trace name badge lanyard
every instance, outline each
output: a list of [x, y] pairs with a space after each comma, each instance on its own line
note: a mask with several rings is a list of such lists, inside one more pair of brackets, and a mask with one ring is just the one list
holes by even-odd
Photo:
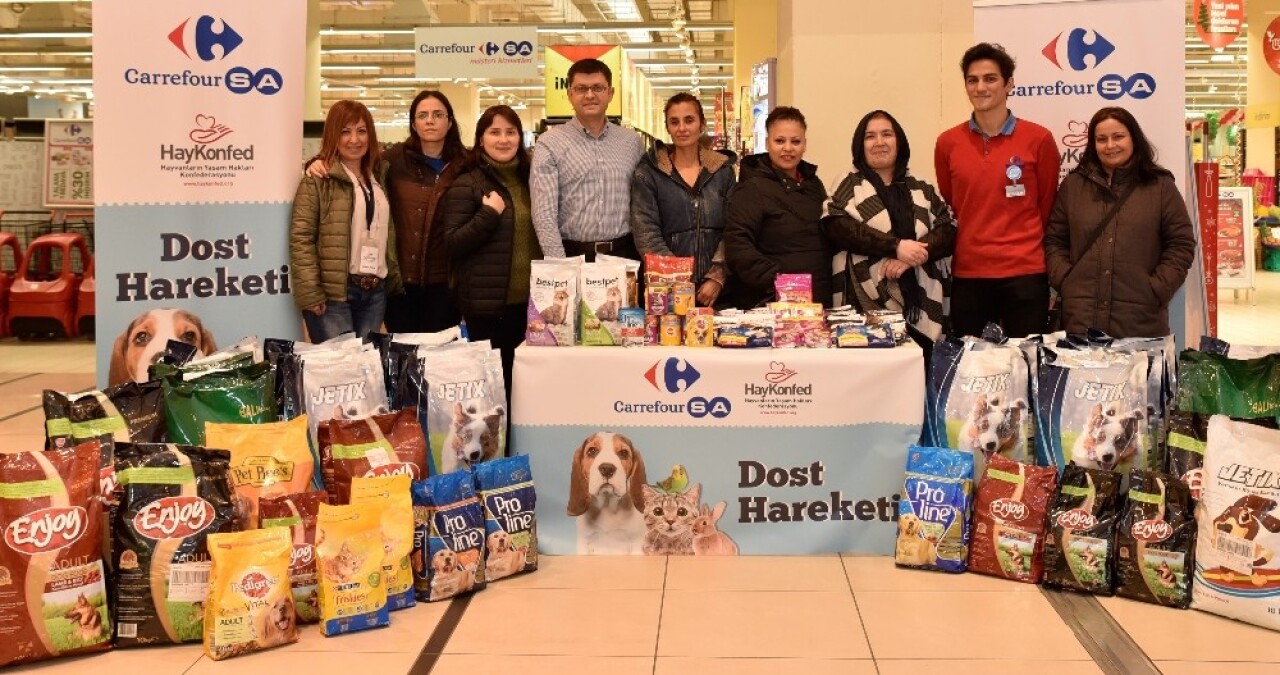
[[[378, 270], [378, 247], [373, 245], [365, 244], [361, 248], [358, 269], [360, 274], [376, 274]], [[367, 187], [364, 182], [357, 180], [361, 190], [365, 197], [366, 236], [371, 236], [375, 206], [373, 189], [370, 183]]]
[[1010, 160], [1005, 172], [1006, 177], [1010, 180], [1010, 184], [1006, 186], [1005, 190], [1007, 198], [1025, 197], [1026, 193], [1026, 186], [1018, 182], [1023, 177], [1023, 163], [1020, 157], [1014, 156]]

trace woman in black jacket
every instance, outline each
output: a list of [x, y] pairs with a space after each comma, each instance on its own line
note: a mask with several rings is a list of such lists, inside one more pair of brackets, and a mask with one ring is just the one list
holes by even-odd
[[766, 119], [767, 153], [748, 156], [743, 159], [738, 183], [730, 194], [724, 241], [729, 271], [732, 303], [741, 308], [750, 308], [775, 299], [775, 276], [780, 273], [809, 273], [813, 278], [813, 301], [828, 307], [831, 303], [831, 249], [820, 224], [826, 192], [814, 165], [804, 161], [806, 123], [800, 111], [792, 107], [781, 106], [773, 110]]
[[529, 190], [529, 155], [523, 144], [523, 129], [518, 115], [507, 105], [489, 107], [477, 122], [471, 170], [459, 176], [448, 189], [441, 204], [440, 222], [451, 257], [451, 282], [454, 298], [462, 313], [471, 340], [487, 339], [501, 351], [508, 398], [511, 390], [511, 371], [515, 350], [525, 335], [531, 261], [543, 257], [532, 223]]

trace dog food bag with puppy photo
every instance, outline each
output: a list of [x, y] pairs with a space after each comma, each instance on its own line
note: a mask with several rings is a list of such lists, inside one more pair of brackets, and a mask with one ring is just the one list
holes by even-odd
[[1044, 582], [1046, 586], [1111, 596], [1114, 558], [1112, 544], [1119, 513], [1121, 475], [1114, 472], [1069, 465], [1063, 469], [1047, 522], [1048, 534], [1044, 547], [1045, 567]]
[[416, 528], [413, 566], [418, 600], [430, 602], [442, 600], [483, 589], [486, 583], [484, 553], [486, 533], [485, 516], [474, 490], [472, 472], [457, 471], [449, 474], [434, 476], [412, 485]]
[[478, 495], [484, 509], [486, 534], [486, 580], [490, 582], [509, 576], [537, 569], [538, 560], [536, 519], [535, 515], [536, 493], [527, 455], [519, 455], [476, 465], [474, 474]]
[[212, 564], [209, 581], [209, 593], [205, 608], [203, 644], [205, 655], [216, 661], [295, 642], [299, 639], [293, 595], [290, 585], [290, 561], [293, 549], [290, 530], [284, 527], [273, 527], [265, 529], [209, 535], [208, 546]]
[[526, 344], [533, 346], [574, 346], [575, 340], [578, 308], [578, 279], [580, 263], [571, 260], [553, 259], [549, 260], [533, 260], [531, 267], [530, 294], [527, 312]]
[[229, 476], [234, 489], [239, 509], [251, 527], [258, 522], [259, 498], [266, 496], [281, 496], [301, 492], [318, 487], [318, 482], [314, 481], [315, 468], [307, 438], [308, 421], [306, 414], [289, 421], [258, 424], [244, 424], [206, 423], [206, 447], [229, 451], [231, 456]]
[[234, 368], [230, 370], [217, 370], [197, 375], [187, 373], [167, 375], [163, 380], [166, 422], [170, 441], [180, 444], [204, 446], [204, 426], [206, 422], [221, 422], [247, 424], [256, 424], [276, 421], [278, 412], [274, 392], [274, 374], [271, 366], [264, 362]]
[[427, 442], [418, 418], [418, 408], [406, 407], [395, 412], [354, 420], [332, 420], [328, 422], [329, 450], [326, 454], [326, 475], [332, 476], [328, 487], [334, 504], [349, 504], [353, 480], [360, 477], [404, 475], [412, 482], [423, 479], [428, 475]]
[[384, 556], [382, 564], [386, 588], [388, 610], [393, 611], [415, 606], [414, 578], [410, 565], [410, 558], [413, 548], [415, 531], [410, 477], [406, 474], [354, 477], [351, 487], [351, 504], [372, 504], [382, 506], [381, 530]]
[[626, 269], [624, 265], [599, 263], [586, 263], [581, 266], [579, 277], [580, 317], [580, 344], [587, 346], [617, 346], [622, 344], [621, 328], [619, 324], [620, 310], [626, 306]]
[[1116, 532], [1117, 595], [1150, 603], [1182, 608], [1188, 607], [1191, 601], [1190, 588], [1194, 570], [1192, 556], [1196, 535], [1193, 504], [1188, 487], [1177, 478], [1168, 474], [1134, 469], [1130, 475], [1127, 502]]
[[1204, 470], [1204, 487], [1196, 512], [1198, 533], [1195, 556], [1195, 579], [1192, 588], [1192, 608], [1201, 610], [1275, 630], [1280, 629], [1280, 535], [1280, 432], [1216, 415], [1209, 420]]
[[322, 503], [317, 521], [316, 545], [317, 563], [320, 573], [319, 596], [322, 633], [327, 637], [387, 626], [390, 620], [387, 604], [387, 586], [382, 570], [384, 553], [382, 527], [382, 506], [373, 504], [335, 506]]
[[972, 504], [974, 459], [972, 453], [950, 449], [913, 446], [909, 449], [902, 498], [899, 503], [898, 532], [895, 549], [895, 563], [899, 566], [959, 573], [966, 570], [969, 553], [970, 529], [970, 508]]
[[111, 631], [103, 561], [103, 504], [99, 496], [100, 444], [95, 440], [73, 447], [45, 452], [0, 453], [0, 564], [0, 667], [63, 656], [107, 650], [111, 645]]
[[431, 454], [431, 475], [445, 474], [505, 455], [506, 442], [506, 397], [500, 355], [493, 350], [476, 354], [446, 353], [425, 362], [425, 374], [428, 384], [427, 430]]
[[118, 444], [116, 461], [120, 500], [112, 515], [114, 585], [112, 597], [117, 646], [128, 647], [168, 643], [197, 642], [201, 640], [210, 566], [207, 539], [210, 534], [237, 531], [238, 518], [229, 477], [230, 454], [226, 451], [168, 444]]
[[316, 428], [321, 421], [336, 419], [356, 419], [389, 412], [383, 368], [377, 351], [369, 344], [359, 351], [303, 357], [303, 383], [306, 399], [306, 411], [310, 421], [311, 438], [316, 438]]
[[317, 518], [320, 504], [327, 503], [326, 491], [315, 491], [276, 497], [262, 497], [259, 505], [259, 528], [290, 527], [292, 546], [290, 569], [290, 579], [297, 621], [304, 624], [315, 623], [319, 620], [318, 577], [314, 550]]
[[1040, 467], [995, 456], [990, 460], [978, 485], [968, 571], [1029, 583], [1038, 583], [1043, 573], [1043, 548], [1045, 537], [1045, 519], [1057, 485], [1057, 471], [1052, 467]]

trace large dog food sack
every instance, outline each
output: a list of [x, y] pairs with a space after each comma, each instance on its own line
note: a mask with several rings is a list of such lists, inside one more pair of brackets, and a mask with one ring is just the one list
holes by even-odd
[[579, 284], [579, 295], [581, 299], [579, 344], [589, 346], [614, 346], [622, 344], [619, 320], [620, 310], [627, 305], [627, 271], [624, 265], [597, 262], [583, 264], [580, 269]]
[[371, 504], [334, 506], [322, 503], [317, 521], [316, 550], [320, 574], [319, 595], [322, 634], [330, 636], [388, 626], [387, 588], [382, 569], [384, 553], [381, 525], [382, 507]]
[[112, 515], [114, 578], [112, 597], [117, 646], [125, 647], [201, 641], [203, 632], [203, 608], [207, 595], [210, 564], [207, 542], [209, 534], [236, 531], [237, 515], [228, 474], [230, 457], [226, 451], [168, 444], [119, 444], [117, 448], [117, 476], [121, 498]]
[[533, 346], [573, 346], [579, 305], [578, 294], [578, 278], [580, 263], [571, 260], [553, 259], [549, 260], [533, 260], [531, 269], [530, 292], [527, 314], [526, 344]]
[[1045, 519], [1057, 485], [1057, 471], [1052, 467], [1041, 467], [1013, 461], [996, 456], [989, 461], [978, 485], [974, 515], [973, 536], [970, 547], [969, 571], [1030, 583], [1038, 583], [1043, 573], [1043, 548], [1045, 537]]
[[414, 580], [410, 564], [415, 532], [412, 500], [410, 492], [411, 481], [406, 474], [354, 478], [351, 487], [351, 505], [366, 504], [377, 505], [382, 508], [381, 531], [384, 557], [382, 563], [387, 595], [388, 610], [394, 611], [416, 605]]
[[205, 654], [215, 661], [298, 641], [299, 636], [295, 618], [294, 600], [290, 585], [290, 560], [293, 549], [289, 528], [281, 527], [242, 532], [210, 535], [208, 545], [212, 563], [209, 584], [209, 595], [205, 607], [203, 644]]
[[535, 514], [536, 494], [527, 455], [518, 455], [476, 465], [474, 472], [477, 491], [484, 510], [486, 534], [486, 580], [490, 582], [516, 574], [536, 570], [538, 562], [537, 545], [537, 531]]
[[1235, 359], [1224, 356], [1186, 349], [1178, 358], [1179, 382], [1176, 409], [1209, 415], [1221, 414], [1236, 418], [1280, 418], [1280, 353], [1249, 359]]
[[1114, 561], [1112, 543], [1118, 518], [1121, 476], [1115, 472], [1068, 465], [1063, 471], [1048, 517], [1048, 536], [1044, 547], [1045, 567], [1044, 584], [1052, 587], [1111, 596]]
[[943, 448], [913, 447], [909, 450], [902, 498], [899, 503], [898, 530], [895, 552], [895, 563], [900, 566], [954, 572], [965, 572], [969, 552], [970, 526], [970, 508], [972, 500], [973, 455], [968, 452]]
[[114, 446], [116, 442], [165, 442], [166, 431], [161, 383], [157, 381], [142, 383], [130, 381], [104, 390], [92, 390], [75, 393], [65, 393], [49, 390], [43, 391], [42, 402], [46, 420], [46, 449], [60, 449], [95, 439], [101, 441], [100, 484], [102, 493], [109, 503], [114, 494]]
[[334, 504], [349, 503], [352, 480], [356, 477], [406, 475], [411, 482], [427, 477], [427, 442], [418, 418], [417, 407], [407, 407], [395, 412], [356, 420], [333, 420], [328, 423], [329, 450], [325, 459], [328, 488]]
[[1133, 469], [1130, 478], [1126, 505], [1116, 533], [1117, 594], [1131, 599], [1181, 608], [1189, 607], [1192, 572], [1192, 555], [1196, 534], [1196, 526], [1192, 510], [1193, 504], [1188, 487], [1177, 478], [1167, 474]]
[[304, 415], [288, 421], [251, 424], [206, 423], [206, 447], [230, 451], [230, 477], [241, 512], [251, 526], [258, 522], [259, 498], [266, 496], [281, 496], [305, 491], [316, 486], [313, 480], [314, 466], [307, 438], [308, 418]]
[[354, 419], [389, 412], [384, 374], [378, 353], [371, 345], [364, 345], [359, 351], [325, 352], [303, 355], [303, 385], [306, 398], [306, 411], [310, 419], [312, 436], [314, 439], [317, 425], [323, 421], [333, 419]]
[[206, 422], [221, 422], [245, 424], [256, 424], [275, 421], [277, 417], [277, 407], [274, 394], [274, 375], [270, 365], [264, 362], [224, 370], [216, 370], [198, 375], [185, 373], [169, 375], [162, 380], [165, 404], [165, 413], [169, 440], [175, 443], [197, 446], [204, 446], [204, 427]]
[[103, 508], [98, 486], [100, 447], [96, 440], [70, 448], [45, 452], [0, 453], [0, 532], [4, 533], [0, 550], [0, 667], [67, 655], [94, 652], [111, 648], [111, 631], [102, 554]]
[[1099, 348], [1084, 350], [1045, 346], [1042, 350], [1035, 391], [1037, 463], [1060, 468], [1069, 463], [1082, 467], [1126, 474], [1130, 468], [1160, 469], [1159, 454], [1150, 448], [1147, 374], [1148, 358], [1145, 352], [1122, 353]]
[[1176, 411], [1170, 411], [1166, 447], [1166, 462], [1164, 471], [1177, 477], [1189, 488], [1192, 499], [1199, 500], [1204, 482], [1204, 456], [1207, 443], [1207, 429], [1210, 416]]
[[500, 356], [496, 349], [477, 352], [453, 351], [426, 359], [424, 372], [429, 386], [428, 395], [427, 426], [432, 454], [432, 475], [448, 473], [505, 455], [506, 433], [506, 395]]
[[316, 523], [320, 504], [327, 503], [327, 495], [323, 490], [277, 497], [263, 497], [259, 503], [260, 528], [286, 527], [290, 529], [292, 548], [290, 564], [290, 579], [298, 623], [316, 623], [319, 619], [318, 579], [315, 553]]
[[413, 566], [418, 600], [437, 601], [483, 589], [486, 583], [483, 554], [485, 539], [485, 518], [483, 510], [474, 492], [471, 471], [460, 471], [432, 477], [412, 485], [416, 528]]

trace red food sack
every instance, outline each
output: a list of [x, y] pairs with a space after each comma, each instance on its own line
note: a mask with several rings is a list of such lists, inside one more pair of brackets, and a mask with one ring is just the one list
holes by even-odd
[[1038, 583], [1043, 573], [1044, 563], [1042, 551], [1044, 542], [1046, 515], [1056, 487], [1057, 475], [1055, 468], [1030, 465], [1014, 461], [994, 454], [988, 462], [978, 487], [969, 563], [969, 571], [1030, 583]]
[[411, 482], [423, 480], [427, 475], [427, 442], [417, 415], [417, 408], [411, 406], [396, 412], [359, 419], [333, 419], [328, 422], [328, 449], [321, 452], [327, 489], [332, 505], [349, 504], [352, 478], [359, 476], [378, 476], [402, 474], [409, 476]]

